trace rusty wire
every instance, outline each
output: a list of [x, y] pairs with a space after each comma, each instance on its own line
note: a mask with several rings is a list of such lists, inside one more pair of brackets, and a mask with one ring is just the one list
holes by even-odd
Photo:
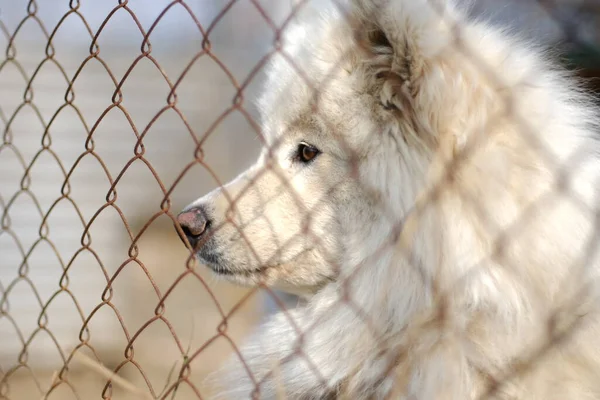
[[[21, 102], [10, 116], [0, 109], [0, 119], [4, 126], [0, 152], [11, 152], [18, 160], [21, 170], [8, 172], [19, 176], [20, 188], [13, 193], [0, 192], [0, 207], [2, 214], [0, 234], [11, 238], [20, 257], [19, 265], [14, 265], [15, 279], [0, 282], [0, 320], [4, 319], [11, 324], [22, 346], [18, 359], [0, 365], [0, 399], [16, 399], [17, 394], [11, 392], [11, 381], [16, 374], [25, 371], [34, 380], [39, 396], [50, 399], [61, 387], [68, 386], [76, 398], [82, 398], [70, 374], [77, 353], [85, 349], [90, 350], [100, 365], [102, 357], [93, 346], [89, 326], [100, 309], [110, 308], [119, 320], [121, 334], [125, 336], [127, 344], [121, 350], [122, 358], [111, 370], [119, 375], [126, 366], [135, 366], [146, 385], [140, 390], [151, 398], [172, 399], [180, 387], [187, 386], [197, 399], [207, 397], [190, 377], [191, 371], [208, 348], [219, 339], [225, 339], [244, 364], [237, 343], [228, 331], [228, 322], [259, 289], [273, 295], [270, 289], [262, 285], [250, 291], [227, 312], [222, 308], [213, 290], [195, 266], [191, 251], [184, 271], [162, 292], [140, 256], [138, 242], [156, 220], [165, 215], [182, 234], [176, 222], [177, 208], [170, 202], [173, 192], [193, 167], [201, 166], [219, 186], [223, 186], [218, 173], [205, 159], [204, 145], [223, 121], [235, 114], [241, 115], [265, 144], [260, 125], [248, 109], [245, 93], [274, 53], [283, 55], [314, 93], [317, 108], [319, 93], [327, 88], [315, 84], [280, 47], [279, 39], [296, 12], [307, 4], [307, 0], [298, 0], [290, 14], [281, 25], [274, 21], [258, 0], [248, 0], [260, 15], [263, 23], [272, 30], [275, 38], [271, 48], [248, 72], [243, 80], [238, 79], [212, 49], [211, 35], [215, 28], [240, 0], [223, 1], [221, 9], [212, 21], [203, 24], [184, 0], [175, 0], [169, 3], [149, 26], [144, 26], [126, 0], [113, 0], [114, 6], [97, 29], [93, 30], [78, 0], [64, 1], [70, 7], [54, 26], [47, 26], [38, 15], [38, 0], [25, 2], [26, 14], [13, 31], [9, 29], [0, 13], [0, 29], [7, 42], [0, 70], [0, 75], [9, 65], [16, 67], [26, 85]], [[190, 70], [199, 59], [210, 59], [226, 76], [235, 93], [228, 108], [212, 117], [212, 122], [206, 130], [199, 132], [188, 121], [188, 117], [178, 104], [178, 89]], [[202, 345], [189, 350], [165, 314], [165, 302], [186, 277], [195, 277], [212, 300], [221, 318], [221, 323], [214, 327], [214, 335]], [[169, 111], [176, 112], [194, 144], [193, 155], [172, 183], [166, 184], [146, 156], [145, 138], [158, 119]], [[152, 33], [166, 14], [176, 7], [183, 8], [196, 27], [201, 46], [179, 75], [169, 77], [152, 52]], [[166, 326], [184, 362], [175, 373], [176, 377], [161, 390], [153, 385], [135, 356], [136, 341], [146, 328], [159, 321]], [[141, 131], [136, 127], [124, 102], [123, 87], [142, 59], [151, 62], [170, 89], [163, 105]], [[158, 209], [136, 233], [117, 202], [119, 184], [128, 170], [136, 162], [142, 162], [153, 177], [163, 196]], [[128, 329], [122, 313], [113, 301], [114, 285], [127, 265], [134, 263], [143, 272], [155, 293], [154, 315], [134, 331]], [[115, 74], [104, 60], [99, 41], [106, 26], [117, 12], [128, 14], [142, 36], [138, 52], [122, 77]], [[107, 114], [114, 109], [119, 110], [127, 119], [128, 125], [123, 127], [135, 135], [133, 155], [115, 176], [95, 147], [94, 134]], [[102, 206], [87, 220], [71, 194], [70, 179], [86, 157], [93, 157], [100, 165], [110, 186]], [[122, 261], [112, 273], [96, 252], [90, 231], [96, 220], [107, 209], [112, 209], [118, 214], [129, 238], [128, 251], [120, 256]], [[83, 70], [92, 62], [99, 63], [112, 83], [113, 92], [108, 105], [101, 114], [92, 119], [86, 119], [78, 107], [75, 86]], [[70, 268], [80, 253], [89, 253], [94, 257], [105, 281], [105, 289], [91, 313], [84, 313], [69, 281]], [[68, 18], [76, 18], [84, 24], [89, 36], [89, 52], [71, 76], [55, 56], [54, 38]], [[66, 165], [53, 149], [51, 130], [54, 121], [66, 108], [76, 113], [86, 134], [81, 140], [84, 150], [72, 165]], [[62, 294], [69, 295], [81, 321], [77, 345], [73, 348], [63, 348], [50, 327], [46, 311], [56, 297]], [[80, 247], [74, 254], [61, 255], [50, 237], [52, 226], [47, 222], [54, 209], [62, 202], [70, 204], [80, 220], [80, 225], [71, 227], [81, 233]], [[39, 294], [30, 271], [30, 256], [41, 242], [49, 245], [61, 263], [62, 275], [56, 277], [55, 293], [46, 300]], [[37, 106], [33, 84], [36, 77], [46, 64], [53, 64], [58, 70], [57, 77], [67, 84], [63, 102], [47, 122]], [[48, 209], [43, 208], [31, 187], [30, 172], [43, 154], [50, 155], [61, 171], [63, 182], [59, 195]], [[11, 124], [24, 108], [31, 108], [43, 127], [39, 149], [29, 162], [15, 144]], [[63, 365], [54, 375], [49, 386], [38, 378], [38, 372], [30, 364], [29, 346], [42, 332], [52, 338]], [[28, 335], [24, 334], [11, 313], [11, 304], [19, 300], [11, 299], [11, 290], [21, 282], [25, 282], [31, 289], [41, 310], [34, 331]], [[11, 209], [20, 196], [28, 196], [33, 202], [42, 221], [40, 226], [30, 227], [39, 233], [37, 239], [28, 247], [22, 244], [10, 218]], [[43, 31], [45, 54], [30, 75], [22, 65], [15, 39], [21, 31], [32, 24]], [[460, 43], [460, 27], [456, 27], [457, 36], [453, 45], [494, 81], [497, 77], [487, 70], [484, 63]], [[385, 336], [371, 324], [369, 315], [347, 296], [343, 299], [364, 322], [376, 339]], [[463, 198], [483, 224], [497, 228], [469, 193], [464, 193]], [[560, 193], [581, 208], [577, 199], [557, 182], [557, 189], [539, 199], [531, 206], [531, 210]], [[515, 110], [510, 107], [511, 98], [506, 98], [506, 112], [517, 121], [526, 140], [536, 140]], [[114, 376], [104, 379], [104, 389], [94, 395], [106, 399], [113, 398]], [[236, 198], [227, 195], [233, 211], [238, 200], [269, 169], [263, 169]], [[538, 142], [532, 143], [549, 165], [557, 164], [555, 157]], [[537, 0], [555, 19], [558, 1]], [[459, 163], [482, 143], [471, 143], [453, 162]], [[450, 181], [456, 165], [448, 165], [446, 174], [436, 187], [441, 188]], [[375, 258], [398, 238], [392, 237], [369, 256]], [[493, 382], [488, 394], [492, 395], [500, 390], [502, 378], [492, 377]], [[300, 349], [291, 356], [302, 356], [318, 377], [318, 369]], [[527, 221], [526, 212], [514, 226], [501, 235], [509, 235]], [[580, 4], [590, 12], [598, 7], [592, 1]], [[278, 176], [286, 190], [294, 192], [284, 176]], [[523, 361], [520, 371], [535, 362], [535, 358]], [[286, 305], [273, 296], [279, 308], [286, 313]], [[560, 166], [559, 175], [567, 173], [569, 164]], [[500, 237], [496, 256], [501, 257], [502, 248]], [[253, 255], [262, 265], [270, 260], [261, 260], [255, 251]], [[292, 193], [299, 208], [303, 202]], [[245, 238], [242, 226], [236, 226], [241, 236]], [[572, 40], [573, 34], [565, 28], [566, 35]], [[429, 194], [433, 202], [437, 195], [435, 191]], [[445, 293], [439, 293], [439, 301], [443, 302]], [[298, 331], [300, 339], [309, 332]], [[236, 225], [230, 217], [225, 223]], [[341, 146], [347, 147], [340, 136]], [[365, 266], [359, 265], [354, 274]], [[597, 215], [599, 210], [589, 210]], [[549, 343], [540, 353], [553, 344]]]

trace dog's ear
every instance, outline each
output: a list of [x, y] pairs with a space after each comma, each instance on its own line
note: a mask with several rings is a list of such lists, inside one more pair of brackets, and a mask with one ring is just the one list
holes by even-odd
[[438, 52], [442, 51], [450, 43], [452, 21], [455, 21], [455, 10], [451, 9], [450, 0], [441, 1], [437, 0], [351, 0], [349, 16], [356, 41], [360, 49], [360, 62], [369, 79], [375, 81], [373, 87], [383, 106], [387, 108], [401, 110], [418, 94], [428, 64]]

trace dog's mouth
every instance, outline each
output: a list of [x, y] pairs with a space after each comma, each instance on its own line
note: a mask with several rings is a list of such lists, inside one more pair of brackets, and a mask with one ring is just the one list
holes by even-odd
[[223, 263], [215, 263], [213, 260], [212, 262], [201, 257], [202, 260], [208, 268], [218, 275], [229, 276], [243, 276], [248, 277], [257, 276], [263, 273], [268, 269], [272, 267], [266, 266], [258, 268], [248, 269], [232, 269], [227, 265]]
[[317, 274], [312, 282], [307, 282], [302, 284], [297, 281], [287, 281], [286, 276], [290, 275], [285, 273], [287, 267], [294, 263], [300, 256], [313, 249], [302, 252], [288, 262], [267, 264], [253, 268], [248, 265], [233, 264], [219, 253], [214, 251], [201, 251], [196, 254], [201, 263], [213, 272], [216, 276], [238, 285], [250, 287], [255, 287], [259, 285], [276, 288], [283, 291], [297, 295], [301, 297], [314, 294], [336, 279], [336, 275], [321, 274]]
[[269, 269], [276, 267], [276, 265], [267, 265], [259, 267], [246, 269], [232, 268], [220, 253], [209, 251], [203, 251], [201, 250], [196, 253], [198, 257], [203, 263], [206, 266], [216, 274], [221, 276], [230, 277], [237, 277], [256, 278], [261, 276]]
[[[264, 276], [266, 272], [277, 268], [285, 264], [280, 263], [266, 264], [258, 267], [250, 268], [242, 266], [233, 267], [219, 252], [209, 251], [202, 249], [196, 253], [198, 257], [203, 263], [206, 266], [215, 273], [220, 276], [236, 278], [235, 277], [258, 279]], [[313, 249], [306, 249], [295, 256], [294, 260], [309, 252]], [[294, 261], [292, 260], [287, 263]]]
[[266, 266], [261, 268], [257, 268], [248, 270], [232, 270], [228, 268], [218, 265], [212, 265], [208, 264], [207, 266], [214, 272], [219, 275], [228, 276], [237, 276], [252, 277], [262, 275], [266, 270], [276, 266]]

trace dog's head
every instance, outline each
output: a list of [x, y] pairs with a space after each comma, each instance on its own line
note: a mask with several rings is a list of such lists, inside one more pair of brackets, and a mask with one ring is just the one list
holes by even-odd
[[438, 8], [428, 0], [365, 1], [356, 1], [348, 7], [337, 4], [329, 5], [316, 16], [308, 8], [300, 10], [295, 23], [284, 28], [281, 51], [273, 55], [263, 96], [259, 101], [265, 146], [256, 164], [232, 181], [195, 201], [179, 215], [178, 221], [200, 260], [220, 275], [241, 284], [263, 284], [298, 293], [310, 293], [337, 277], [341, 268], [368, 263], [389, 239], [425, 185], [434, 154], [442, 145], [441, 129], [452, 137], [451, 148], [458, 139], [452, 130], [465, 120], [463, 100], [456, 94], [462, 84], [454, 50], [449, 51], [453, 26], [459, 14], [445, 6]]

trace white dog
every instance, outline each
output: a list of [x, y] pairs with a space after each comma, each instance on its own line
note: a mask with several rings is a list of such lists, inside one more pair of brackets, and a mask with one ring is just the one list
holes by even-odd
[[257, 163], [230, 183], [197, 200], [177, 218], [200, 260], [217, 274], [239, 284], [269, 286], [305, 296], [307, 304], [274, 316], [248, 343], [220, 375], [228, 398], [353, 399], [464, 399], [487, 398], [544, 400], [600, 398], [600, 325], [596, 313], [598, 298], [596, 238], [600, 144], [597, 138], [596, 115], [590, 101], [570, 75], [554, 65], [542, 49], [488, 23], [467, 19], [465, 11], [445, 0], [340, 0], [319, 2], [314, 9], [299, 6], [295, 21], [284, 27], [279, 50], [272, 58], [265, 91], [260, 101], [265, 147]]

